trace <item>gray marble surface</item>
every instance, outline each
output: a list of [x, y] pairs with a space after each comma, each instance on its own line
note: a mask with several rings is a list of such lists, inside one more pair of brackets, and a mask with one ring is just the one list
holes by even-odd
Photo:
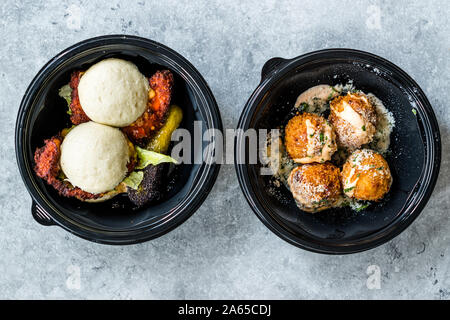
[[[450, 299], [450, 229], [449, 146], [450, 114], [448, 110], [450, 73], [450, 7], [448, 1], [259, 1], [149, 1], [144, 0], [121, 2], [113, 1], [20, 1], [6, 0], [0, 2], [0, 113], [0, 178], [0, 298], [136, 299], [255, 298], [289, 299], [346, 298], [407, 298]], [[216, 184], [201, 208], [186, 222], [169, 234], [148, 243], [122, 247], [99, 245], [78, 238], [57, 227], [46, 228], [35, 223], [30, 214], [31, 201], [19, 175], [14, 154], [14, 126], [19, 103], [28, 84], [45, 62], [68, 46], [90, 37], [114, 33], [132, 34], [156, 40], [176, 50], [192, 62], [207, 80], [219, 104], [225, 127], [234, 128], [246, 100], [259, 81], [260, 70], [264, 62], [274, 56], [293, 57], [313, 50], [332, 47], [347, 47], [369, 51], [387, 58], [408, 72], [425, 91], [437, 114], [443, 139], [443, 159], [439, 179], [433, 195], [420, 217], [402, 234], [385, 245], [363, 253], [346, 256], [326, 256], [307, 252], [289, 245], [270, 232], [253, 214], [240, 191], [233, 165], [223, 166]], [[380, 273], [379, 287], [374, 277]]]

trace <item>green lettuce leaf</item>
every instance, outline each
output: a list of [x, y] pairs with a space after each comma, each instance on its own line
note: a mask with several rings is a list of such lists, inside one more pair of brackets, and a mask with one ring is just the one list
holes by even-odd
[[161, 163], [167, 162], [177, 164], [177, 161], [171, 157], [170, 156], [159, 153], [152, 151], [147, 150], [136, 146], [136, 150], [138, 158], [138, 164], [137, 169], [143, 169], [149, 165], [151, 164], [153, 165], [157, 165]]
[[132, 171], [129, 176], [124, 179], [123, 182], [126, 186], [135, 190], [137, 190], [142, 181], [144, 176], [144, 172], [142, 171]]
[[68, 105], [68, 109], [67, 113], [70, 115], [72, 115], [72, 111], [70, 108], [71, 101], [71, 97], [72, 89], [69, 84], [67, 84], [59, 89], [59, 96], [65, 99]]

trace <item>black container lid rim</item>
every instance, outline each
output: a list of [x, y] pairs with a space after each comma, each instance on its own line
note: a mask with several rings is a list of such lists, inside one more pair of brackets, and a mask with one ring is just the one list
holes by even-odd
[[399, 77], [415, 89], [415, 93], [409, 88], [405, 88], [411, 96], [416, 98], [416, 104], [419, 110], [417, 114], [424, 127], [426, 133], [423, 138], [427, 147], [420, 179], [420, 184], [410, 198], [406, 202], [402, 213], [387, 226], [351, 244], [337, 241], [334, 246], [326, 243], [321, 239], [310, 235], [310, 239], [301, 238], [288, 228], [274, 215], [270, 214], [271, 210], [265, 203], [264, 199], [260, 199], [252, 189], [246, 164], [238, 164], [237, 159], [242, 158], [241, 149], [236, 146], [242, 142], [243, 136], [239, 134], [235, 140], [235, 168], [237, 173], [240, 186], [250, 206], [259, 219], [274, 233], [291, 244], [310, 251], [327, 254], [346, 254], [364, 251], [385, 243], [399, 234], [411, 224], [420, 213], [427, 203], [436, 183], [440, 167], [441, 155], [441, 141], [438, 123], [432, 107], [419, 85], [405, 72], [397, 66], [385, 59], [374, 54], [358, 50], [342, 48], [333, 48], [314, 51], [291, 59], [277, 58], [272, 58], [267, 63], [271, 64], [278, 59], [273, 68], [263, 69], [261, 82], [251, 95], [242, 112], [237, 127], [243, 131], [250, 127], [253, 113], [272, 85], [293, 69], [305, 64], [327, 58], [336, 59], [348, 60], [357, 58], [366, 61], [375, 62], [381, 68], [392, 76]]
[[[201, 205], [210, 191], [217, 177], [220, 168], [219, 164], [202, 163], [194, 179], [195, 183], [188, 196], [166, 215], [161, 217], [150, 230], [146, 224], [147, 231], [139, 227], [122, 231], [108, 231], [90, 227], [67, 218], [50, 203], [33, 180], [29, 160], [25, 159], [23, 147], [27, 144], [23, 143], [30, 112], [29, 106], [38, 93], [46, 79], [51, 78], [51, 74], [68, 59], [84, 51], [113, 44], [122, 45], [127, 44], [136, 45], [153, 50], [160, 50], [160, 54], [176, 71], [182, 71], [182, 76], [190, 86], [200, 100], [198, 105], [207, 106], [201, 110], [205, 117], [205, 121], [208, 127], [222, 130], [222, 123], [219, 110], [212, 92], [204, 79], [192, 64], [173, 50], [157, 42], [145, 38], [129, 35], [106, 35], [87, 39], [71, 46], [58, 54], [43, 66], [31, 82], [24, 95], [18, 113], [16, 124], [15, 146], [17, 161], [22, 178], [33, 200], [47, 212], [57, 224], [72, 233], [91, 241], [108, 244], [131, 244], [149, 240], [160, 236], [170, 231], [188, 219]], [[189, 207], [183, 207], [189, 202]]]

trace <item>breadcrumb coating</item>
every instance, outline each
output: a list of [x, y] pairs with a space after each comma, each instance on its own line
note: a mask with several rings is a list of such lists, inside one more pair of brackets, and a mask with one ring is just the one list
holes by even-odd
[[84, 72], [80, 71], [76, 71], [72, 73], [70, 82], [69, 84], [72, 90], [71, 97], [70, 109], [72, 113], [70, 117], [72, 124], [77, 125], [86, 122], [90, 121], [90, 119], [85, 113], [81, 106], [79, 99], [78, 92], [78, 87], [80, 79]]
[[301, 163], [324, 162], [330, 160], [332, 155], [337, 149], [334, 130], [326, 119], [318, 115], [310, 113], [303, 113], [290, 119], [285, 129], [285, 142], [286, 150], [294, 162]]
[[345, 148], [352, 150], [358, 149], [363, 145], [371, 142], [376, 131], [377, 116], [375, 108], [369, 100], [366, 95], [359, 93], [348, 93], [347, 95], [337, 97], [330, 102], [330, 113], [329, 120], [335, 129], [338, 145]]
[[174, 80], [173, 74], [168, 70], [161, 71], [157, 71], [149, 80], [150, 85], [149, 96], [149, 101], [147, 110], [132, 124], [122, 129], [129, 139], [135, 143], [142, 145], [149, 138], [163, 126], [166, 115], [170, 105], [172, 91]]
[[340, 172], [338, 168], [329, 162], [322, 163], [306, 164], [297, 167], [291, 171], [288, 181], [289, 186], [294, 198], [304, 211], [315, 212], [327, 209], [333, 206], [338, 201], [339, 201], [342, 194], [342, 190], [340, 178]]
[[383, 198], [390, 188], [392, 184], [392, 176], [388, 164], [382, 155], [370, 149], [362, 149], [354, 152], [348, 159], [344, 165], [341, 173], [344, 192], [347, 196], [361, 200], [377, 201]]

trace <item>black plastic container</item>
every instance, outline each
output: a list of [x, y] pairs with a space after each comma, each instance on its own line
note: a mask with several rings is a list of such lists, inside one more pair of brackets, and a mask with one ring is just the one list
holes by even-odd
[[[211, 128], [222, 129], [220, 114], [214, 97], [206, 82], [195, 68], [184, 58], [174, 51], [156, 42], [139, 37], [124, 35], [108, 35], [85, 40], [65, 50], [49, 61], [39, 72], [28, 87], [21, 104], [17, 118], [15, 139], [17, 160], [21, 175], [33, 200], [31, 211], [35, 220], [44, 225], [58, 225], [83, 238], [97, 242], [111, 244], [128, 244], [142, 242], [159, 236], [178, 226], [193, 214], [202, 203], [213, 186], [220, 167], [218, 164], [180, 164], [167, 178], [166, 190], [161, 201], [144, 209], [136, 209], [126, 195], [118, 196], [106, 202], [94, 204], [59, 196], [55, 190], [34, 174], [33, 156], [35, 149], [43, 145], [43, 140], [51, 137], [70, 124], [65, 101], [58, 96], [58, 89], [69, 82], [71, 72], [78, 69], [85, 70], [93, 64], [105, 58], [114, 57], [126, 59], [135, 63], [143, 74], [149, 78], [157, 69], [170, 69], [175, 75], [175, 84], [172, 103], [177, 104], [183, 109], [184, 117], [180, 127], [189, 130], [193, 135], [194, 121], [201, 121], [203, 131]], [[192, 145], [192, 157], [199, 156], [194, 153], [203, 151], [194, 149]]]
[[393, 238], [410, 225], [423, 209], [429, 198], [435, 185], [439, 170], [441, 157], [441, 145], [439, 129], [433, 110], [425, 95], [414, 80], [399, 68], [387, 60], [369, 53], [348, 49], [328, 49], [309, 53], [292, 59], [272, 58], [263, 67], [261, 81], [246, 104], [239, 120], [238, 129], [270, 129], [285, 125], [286, 117], [291, 110], [298, 95], [306, 89], [319, 84], [344, 84], [351, 80], [356, 88], [376, 95], [394, 115], [396, 124], [391, 135], [391, 155], [387, 156], [394, 180], [391, 190], [383, 201], [357, 213], [348, 208], [332, 209], [313, 214], [301, 211], [296, 205], [288, 189], [282, 185], [274, 194], [269, 176], [259, 175], [261, 164], [238, 164], [238, 160], [248, 156], [248, 145], [243, 149], [236, 147], [246, 142], [241, 134], [236, 139], [235, 157], [236, 169], [241, 187], [252, 209], [263, 223], [276, 234], [290, 243], [302, 248], [319, 253], [340, 254], [360, 252], [377, 246]]

